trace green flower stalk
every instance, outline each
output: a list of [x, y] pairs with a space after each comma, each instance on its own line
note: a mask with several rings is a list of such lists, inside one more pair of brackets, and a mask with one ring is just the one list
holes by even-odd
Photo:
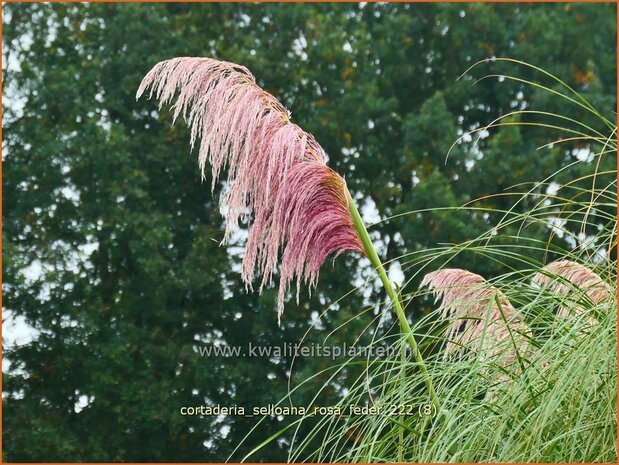
[[386, 271], [378, 255], [361, 216], [350, 194], [347, 191], [349, 209], [353, 220], [353, 224], [355, 229], [359, 235], [366, 255], [375, 269], [387, 294], [391, 301], [400, 325], [401, 331], [405, 336], [424, 379], [432, 403], [436, 409], [437, 413], [440, 411], [441, 406], [426, 366], [411, 328], [409, 324], [401, 302], [399, 294], [396, 292], [388, 278]]

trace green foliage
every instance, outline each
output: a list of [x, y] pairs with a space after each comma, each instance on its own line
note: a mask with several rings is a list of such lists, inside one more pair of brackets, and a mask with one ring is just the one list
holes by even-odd
[[[598, 128], [594, 114], [518, 82], [456, 80], [472, 63], [490, 56], [509, 56], [540, 64], [582, 92], [604, 116], [616, 106], [615, 6], [610, 4], [437, 4], [433, 5], [381, 4], [10, 4], [3, 5], [3, 169], [3, 303], [12, 318], [21, 318], [39, 333], [31, 343], [3, 347], [11, 368], [3, 376], [4, 461], [217, 461], [241, 458], [289, 423], [266, 417], [248, 440], [238, 444], [257, 424], [255, 417], [181, 417], [180, 406], [206, 404], [263, 406], [289, 395], [295, 404], [334, 405], [366, 370], [365, 363], [335, 365], [326, 358], [296, 358], [289, 377], [291, 358], [202, 358], [195, 347], [218, 342], [229, 345], [322, 342], [329, 333], [329, 344], [380, 341], [390, 344], [391, 319], [372, 326], [384, 296], [374, 290], [372, 275], [356, 257], [343, 257], [324, 269], [315, 295], [288, 304], [281, 329], [277, 327], [274, 293], [246, 294], [238, 274], [238, 247], [217, 247], [222, 235], [220, 215], [189, 151], [187, 129], [181, 122], [170, 128], [168, 111], [157, 112], [155, 102], [135, 102], [134, 95], [142, 76], [155, 62], [175, 56], [209, 56], [245, 64], [263, 85], [293, 111], [293, 120], [315, 135], [330, 156], [330, 165], [346, 177], [351, 190], [373, 201], [384, 219], [370, 230], [382, 243], [379, 253], [386, 263], [398, 258], [404, 268], [417, 266], [416, 258], [442, 244], [469, 241], [493, 226], [514, 203], [502, 190], [520, 183], [547, 180], [533, 189], [539, 195], [551, 181], [563, 185], [591, 172], [591, 163], [571, 164], [585, 143], [576, 139], [539, 152], [536, 148], [556, 139], [546, 130], [533, 128], [523, 137], [520, 127], [504, 126], [490, 137], [462, 141], [446, 156], [453, 139], [524, 104], [556, 113]], [[294, 437], [307, 439], [315, 449], [323, 442], [306, 421], [256, 451], [251, 460], [280, 461], [286, 458]], [[530, 267], [515, 260], [482, 260], [472, 254], [455, 254], [449, 263], [490, 276]], [[538, 223], [527, 230], [533, 240], [567, 248], [567, 235], [551, 237], [552, 230]], [[591, 236], [605, 213], [614, 209], [607, 205], [589, 219], [584, 232]], [[527, 213], [538, 200], [532, 195], [515, 206], [515, 213]], [[507, 224], [502, 241], [512, 244], [520, 223]], [[494, 61], [487, 70], [504, 75], [510, 64]], [[546, 251], [535, 247], [530, 260], [546, 261]], [[350, 293], [356, 279], [370, 279], [364, 289]], [[609, 157], [601, 159], [600, 172], [615, 168]], [[362, 457], [392, 457], [389, 449]], [[468, 209], [450, 209], [483, 196]], [[409, 310], [419, 317], [427, 301]], [[535, 71], [525, 69], [518, 77], [529, 78]], [[412, 210], [430, 209], [417, 215], [402, 215]]]

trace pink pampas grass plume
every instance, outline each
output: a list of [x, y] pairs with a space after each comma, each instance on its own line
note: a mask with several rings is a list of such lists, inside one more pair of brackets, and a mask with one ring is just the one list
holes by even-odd
[[423, 279], [421, 285], [426, 286], [431, 290], [437, 301], [441, 299], [441, 316], [451, 321], [447, 333], [448, 341], [445, 353], [445, 358], [455, 355], [462, 356], [466, 349], [470, 350], [469, 358], [474, 358], [477, 353], [482, 360], [488, 358], [496, 359], [497, 363], [504, 367], [513, 366], [519, 357], [523, 357], [528, 348], [528, 340], [531, 336], [531, 332], [519, 312], [517, 312], [506, 297], [497, 289], [491, 286], [479, 275], [460, 269], [444, 269], [427, 274]]
[[227, 168], [227, 188], [219, 199], [225, 218], [225, 233], [223, 242], [227, 242], [241, 219], [251, 222], [243, 263], [242, 277], [249, 289], [256, 274], [262, 274], [260, 289], [271, 282], [281, 255], [281, 268], [278, 299], [278, 320], [283, 312], [285, 294], [292, 281], [296, 281], [298, 299], [301, 282], [315, 288], [320, 268], [329, 255], [336, 256], [347, 251], [365, 253], [348, 208], [347, 188], [343, 178], [326, 166], [324, 151], [312, 136], [290, 121], [290, 112], [274, 97], [258, 86], [248, 69], [239, 65], [207, 58], [180, 57], [158, 63], [144, 78], [137, 92], [137, 99], [147, 90], [159, 100], [160, 107], [173, 101], [174, 120], [182, 115], [190, 127], [192, 149], [199, 140], [198, 162], [204, 178], [207, 162], [211, 168], [213, 191], [221, 174]]
[[[534, 275], [533, 282], [542, 288], [561, 296], [569, 297], [569, 301], [565, 302], [559, 309], [557, 315], [562, 318], [567, 318], [571, 316], [580, 316], [586, 313], [586, 308], [582, 305], [577, 303], [585, 295], [595, 306], [610, 299], [613, 295], [609, 286], [597, 274], [587, 267], [576, 262], [567, 260], [560, 260], [548, 264], [539, 272]], [[587, 316], [587, 322], [596, 323], [593, 318]]]

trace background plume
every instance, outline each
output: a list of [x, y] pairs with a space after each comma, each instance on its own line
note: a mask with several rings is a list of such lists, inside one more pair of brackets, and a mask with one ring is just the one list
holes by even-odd
[[[571, 316], [581, 316], [587, 312], [587, 306], [583, 305], [583, 297], [588, 298], [595, 306], [611, 298], [612, 294], [610, 287], [604, 282], [600, 276], [584, 265], [568, 260], [558, 260], [547, 265], [534, 275], [533, 282], [541, 287], [555, 294], [566, 297], [563, 301], [557, 315], [563, 318], [567, 318]], [[587, 321], [595, 323], [594, 319], [587, 314]]]
[[447, 331], [447, 342], [445, 358], [454, 355], [463, 356], [466, 352], [471, 359], [479, 354], [480, 359], [492, 358], [495, 362], [504, 367], [512, 365], [528, 351], [528, 340], [531, 336], [530, 330], [520, 314], [499, 290], [491, 286], [479, 275], [460, 269], [445, 269], [426, 274], [420, 285], [430, 288], [437, 301], [441, 299], [441, 317], [451, 321]]

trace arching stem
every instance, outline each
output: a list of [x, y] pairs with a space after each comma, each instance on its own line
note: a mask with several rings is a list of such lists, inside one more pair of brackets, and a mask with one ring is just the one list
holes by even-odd
[[361, 239], [365, 251], [368, 258], [378, 274], [383, 286], [391, 301], [399, 322], [401, 331], [406, 337], [423, 378], [425, 384], [428, 390], [430, 399], [436, 410], [437, 415], [441, 410], [440, 403], [424, 361], [405, 314], [399, 295], [394, 289], [381, 262], [361, 216], [350, 193], [347, 190], [348, 207], [352, 217], [353, 224]]

